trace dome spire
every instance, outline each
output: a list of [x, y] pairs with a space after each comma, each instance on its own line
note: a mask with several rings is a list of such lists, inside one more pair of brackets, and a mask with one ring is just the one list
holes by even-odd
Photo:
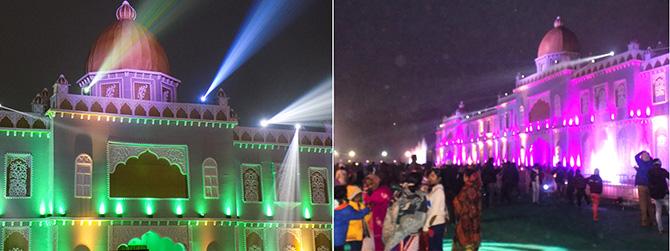
[[135, 10], [130, 4], [127, 0], [124, 0], [117, 10], [116, 13], [117, 20], [121, 21], [124, 20], [135, 20], [136, 18], [136, 12]]
[[554, 27], [558, 27], [562, 26], [562, 22], [560, 18], [560, 16], [557, 16], [554, 22]]

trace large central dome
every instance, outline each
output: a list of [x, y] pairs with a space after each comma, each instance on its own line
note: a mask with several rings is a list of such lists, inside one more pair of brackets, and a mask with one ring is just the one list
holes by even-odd
[[579, 53], [580, 47], [577, 37], [573, 32], [565, 27], [562, 23], [559, 16], [554, 22], [554, 28], [553, 28], [547, 32], [541, 41], [538, 50], [538, 58], [548, 54], [556, 53], [561, 52], [566, 52]]
[[88, 60], [87, 67], [88, 72], [105, 71], [124, 69], [142, 70], [169, 73], [169, 66], [167, 57], [162, 47], [152, 34], [144, 27], [134, 21], [136, 17], [136, 13], [132, 6], [125, 0], [116, 12], [117, 20], [100, 35], [91, 49]]

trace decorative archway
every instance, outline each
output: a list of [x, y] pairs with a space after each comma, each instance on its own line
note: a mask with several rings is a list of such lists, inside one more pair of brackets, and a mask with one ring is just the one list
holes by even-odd
[[541, 99], [540, 99], [533, 105], [530, 111], [528, 116], [529, 122], [533, 122], [545, 120], [550, 118], [550, 107], [548, 103]]
[[147, 250], [175, 251], [185, 251], [187, 250], [184, 244], [174, 241], [168, 237], [162, 237], [158, 234], [150, 230], [149, 230], [140, 237], [131, 239], [128, 243], [121, 244], [116, 250], [139, 250], [137, 249], [130, 249], [133, 247], [146, 247]]

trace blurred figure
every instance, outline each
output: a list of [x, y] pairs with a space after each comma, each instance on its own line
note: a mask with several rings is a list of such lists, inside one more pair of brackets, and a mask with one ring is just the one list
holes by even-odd
[[558, 162], [555, 169], [552, 172], [553, 177], [557, 187], [557, 192], [559, 196], [558, 195], [559, 199], [564, 193], [565, 195], [565, 170], [561, 162]]
[[485, 164], [481, 174], [482, 176], [482, 180], [485, 191], [485, 196], [484, 205], [486, 208], [491, 207], [493, 203], [494, 195], [493, 197], [495, 191], [497, 178], [496, 179], [497, 171], [493, 167], [493, 159], [489, 158]]
[[423, 173], [423, 169], [421, 165], [417, 163], [417, 156], [415, 155], [411, 155], [411, 162], [408, 167], [408, 171], [411, 173]]
[[391, 199], [392, 194], [390, 188], [387, 186], [382, 184], [382, 179], [377, 175], [371, 174], [366, 177], [365, 184], [365, 190], [366, 192], [364, 198], [365, 203], [368, 204], [372, 211], [372, 215], [370, 224], [374, 241], [374, 249], [379, 251], [384, 250], [384, 245], [382, 241], [382, 231], [384, 218]]
[[566, 196], [568, 201], [570, 205], [574, 205], [574, 201], [575, 183], [575, 177], [574, 170], [572, 169], [568, 169], [567, 172], [567, 177]]
[[598, 217], [598, 210], [600, 198], [601, 193], [602, 195], [603, 186], [601, 177], [599, 175], [599, 169], [596, 168], [593, 175], [592, 175], [587, 179], [592, 202], [593, 220], [595, 222], [597, 222], [599, 218]]
[[465, 172], [464, 179], [465, 185], [454, 200], [454, 207], [459, 220], [456, 227], [456, 232], [451, 250], [478, 250], [481, 240], [480, 232], [481, 202], [481, 194], [480, 192], [481, 182], [478, 171], [471, 169], [467, 169]]
[[649, 181], [649, 187], [650, 197], [654, 200], [655, 208], [655, 216], [658, 229], [659, 233], [663, 233], [663, 223], [662, 219], [663, 205], [667, 209], [669, 206], [669, 193], [667, 181], [669, 177], [669, 172], [662, 168], [662, 162], [658, 159], [654, 159], [652, 163], [652, 167], [649, 171], [648, 175]]
[[650, 155], [647, 151], [642, 151], [635, 156], [635, 159], [638, 166], [634, 167], [636, 171], [635, 180], [635, 185], [637, 186], [638, 192], [639, 203], [641, 212], [641, 226], [645, 227], [650, 226], [650, 216], [651, 214], [649, 205], [651, 204], [649, 193], [649, 188], [648, 173], [652, 166], [652, 159]]
[[338, 168], [335, 174], [335, 185], [347, 185], [348, 175], [348, 173], [346, 169], [342, 168], [339, 169]]
[[346, 235], [348, 231], [350, 220], [362, 219], [369, 211], [367, 208], [360, 211], [356, 210], [348, 204], [347, 195], [347, 190], [345, 186], [339, 185], [341, 186], [335, 186], [334, 191], [334, 197], [337, 202], [337, 206], [334, 210], [334, 243], [335, 251], [343, 251], [346, 243]]
[[532, 203], [534, 204], [538, 204], [539, 200], [541, 184], [543, 177], [541, 170], [540, 170], [538, 165], [536, 165], [531, 169], [530, 176], [531, 180], [532, 196]]
[[502, 189], [502, 199], [508, 203], [512, 203], [512, 192], [518, 189], [518, 171], [515, 166], [515, 165], [511, 163], [507, 163], [506, 167], [502, 170], [503, 174], [502, 181], [503, 179]]
[[426, 221], [423, 227], [423, 232], [428, 234], [428, 250], [432, 251], [443, 250], [442, 246], [442, 242], [445, 230], [448, 215], [446, 209], [445, 193], [442, 185], [441, 184], [442, 179], [437, 169], [430, 169], [427, 176], [428, 182], [431, 187], [430, 192], [426, 197], [428, 207]]
[[444, 171], [444, 176], [443, 181], [445, 192], [445, 198], [447, 202], [447, 207], [448, 217], [451, 221], [455, 223], [456, 219], [454, 214], [453, 205], [453, 200], [460, 190], [458, 178], [459, 173], [457, 167], [454, 165], [448, 165]]
[[574, 184], [576, 191], [576, 198], [578, 207], [581, 207], [581, 203], [582, 199], [588, 204], [589, 204], [589, 200], [586, 196], [585, 188], [586, 190], [586, 180], [581, 174], [580, 170], [578, 168], [575, 172], [574, 180]]
[[396, 251], [417, 251], [419, 248], [419, 231], [424, 225], [426, 218], [427, 206], [425, 200], [424, 194], [420, 192], [419, 188], [421, 184], [422, 176], [418, 173], [410, 173], [400, 185], [400, 189], [393, 193], [395, 200], [388, 210], [384, 221], [383, 234], [384, 247], [385, 251], [391, 250]]

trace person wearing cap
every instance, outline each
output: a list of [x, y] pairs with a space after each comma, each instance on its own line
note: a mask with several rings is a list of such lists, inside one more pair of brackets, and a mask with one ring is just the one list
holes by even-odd
[[362, 219], [365, 215], [369, 213], [369, 209], [366, 208], [362, 210], [358, 211], [349, 205], [347, 198], [347, 190], [345, 186], [335, 186], [334, 191], [334, 195], [337, 205], [334, 210], [334, 231], [333, 229], [335, 251], [343, 251], [346, 243], [346, 235], [348, 231], [350, 222], [353, 220], [358, 220]]
[[669, 172], [662, 168], [662, 162], [658, 159], [653, 159], [652, 166], [648, 173], [649, 189], [649, 196], [653, 199], [655, 206], [655, 216], [658, 229], [659, 233], [663, 233], [663, 228], [662, 213], [663, 205], [668, 209], [669, 201], [669, 191], [667, 181], [669, 177]]
[[635, 185], [637, 186], [639, 202], [641, 214], [641, 226], [646, 227], [650, 225], [650, 216], [651, 214], [649, 204], [650, 206], [651, 200], [650, 202], [648, 173], [652, 166], [652, 159], [650, 155], [647, 151], [642, 151], [635, 156], [635, 159], [638, 166], [634, 167], [636, 170], [635, 181]]
[[[366, 222], [370, 220], [370, 215], [366, 215], [364, 219], [351, 220], [349, 223], [349, 228], [347, 232], [346, 239], [347, 245], [349, 245], [351, 251], [356, 251], [362, 249], [363, 240], [366, 236], [370, 236]], [[354, 210], [359, 211], [366, 209], [366, 207], [363, 202], [362, 195], [363, 197], [362, 191], [358, 186], [354, 185], [346, 185], [347, 197], [350, 205]]]
[[371, 174], [366, 177], [364, 187], [366, 192], [363, 197], [366, 204], [368, 204], [372, 212], [371, 220], [369, 225], [372, 229], [372, 234], [374, 242], [374, 250], [384, 250], [384, 244], [382, 240], [382, 232], [383, 224], [387, 209], [389, 206], [392, 193], [389, 187], [382, 184], [382, 178], [375, 174]]

